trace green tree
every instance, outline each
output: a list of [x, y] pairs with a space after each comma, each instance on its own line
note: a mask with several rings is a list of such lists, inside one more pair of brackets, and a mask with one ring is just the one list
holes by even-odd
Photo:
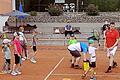
[[117, 5], [117, 10], [120, 11], [120, 0], [118, 0]]
[[97, 5], [99, 10], [103, 12], [110, 11], [117, 11], [115, 10], [120, 9], [118, 5], [120, 5], [117, 3], [120, 3], [120, 0], [88, 0], [89, 4], [92, 4], [90, 3]]

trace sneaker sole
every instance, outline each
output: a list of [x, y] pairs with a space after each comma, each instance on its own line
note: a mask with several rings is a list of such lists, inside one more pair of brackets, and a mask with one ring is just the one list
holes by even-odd
[[10, 74], [13, 76], [19, 75], [17, 74]]

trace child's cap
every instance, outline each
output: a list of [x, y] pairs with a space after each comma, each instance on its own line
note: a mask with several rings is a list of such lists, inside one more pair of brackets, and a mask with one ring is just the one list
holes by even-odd
[[89, 42], [89, 44], [93, 44], [94, 42], [95, 41], [91, 39], [87, 42]]
[[4, 43], [10, 43], [12, 41], [8, 39], [4, 39], [3, 42]]

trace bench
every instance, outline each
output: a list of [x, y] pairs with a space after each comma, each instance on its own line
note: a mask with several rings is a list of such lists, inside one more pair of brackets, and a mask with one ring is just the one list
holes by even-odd
[[[64, 34], [65, 32], [65, 28], [63, 27], [53, 27], [53, 33], [58, 34]], [[72, 29], [73, 33], [78, 34], [82, 33], [80, 31], [80, 27], [72, 27]]]

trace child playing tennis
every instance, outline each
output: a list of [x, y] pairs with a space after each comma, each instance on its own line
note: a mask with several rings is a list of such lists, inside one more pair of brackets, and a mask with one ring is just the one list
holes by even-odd
[[32, 54], [31, 55], [30, 61], [33, 63], [36, 63], [35, 56], [37, 52], [36, 43], [36, 31], [33, 31], [32, 36], [32, 47], [31, 48], [33, 49], [34, 53]]
[[82, 76], [82, 78], [86, 77], [87, 74], [90, 70], [91, 72], [91, 76], [90, 80], [96, 80], [94, 72], [95, 72], [96, 62], [96, 55], [95, 50], [98, 49], [94, 47], [94, 40], [91, 39], [87, 42], [89, 42], [89, 46], [88, 51], [90, 55], [89, 60], [89, 66], [90, 66], [85, 72]]
[[5, 57], [5, 61], [2, 71], [4, 73], [10, 73], [11, 71], [10, 67], [11, 59], [11, 52], [9, 46], [10, 48], [10, 44], [11, 40], [7, 39], [4, 39], [3, 41], [2, 48], [2, 52], [3, 52], [5, 56], [4, 59]]
[[14, 36], [13, 40], [14, 50], [15, 62], [13, 66], [13, 70], [12, 70], [11, 74], [15, 76], [16, 75], [21, 74], [20, 70], [21, 60], [22, 62], [21, 57], [22, 49], [19, 38], [19, 34], [17, 33], [15, 33]]

